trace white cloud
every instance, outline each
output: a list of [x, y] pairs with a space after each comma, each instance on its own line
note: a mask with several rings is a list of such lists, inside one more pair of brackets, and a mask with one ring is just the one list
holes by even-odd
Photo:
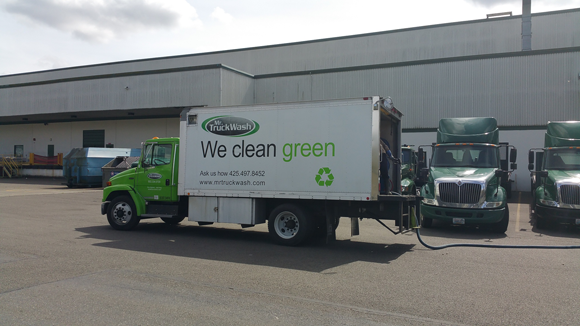
[[5, 2], [2, 7], [7, 12], [24, 18], [35, 23], [49, 26], [58, 30], [69, 33], [78, 38], [90, 42], [107, 42], [115, 38], [121, 38], [129, 34], [146, 30], [183, 28], [192, 27], [200, 27], [203, 23], [199, 20], [196, 10], [185, 0], [14, 0]]
[[211, 17], [217, 20], [222, 23], [226, 24], [230, 24], [233, 20], [233, 16], [225, 12], [222, 8], [218, 7], [216, 7], [213, 12], [212, 11]]

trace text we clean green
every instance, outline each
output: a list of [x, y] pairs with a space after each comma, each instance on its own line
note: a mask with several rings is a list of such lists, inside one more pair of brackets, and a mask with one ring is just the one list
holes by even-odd
[[[201, 140], [201, 150], [203, 158], [215, 158], [222, 159], [230, 156], [235, 159], [254, 158], [262, 158], [277, 157], [277, 147], [275, 143], [265, 144], [258, 144], [247, 142], [243, 140], [239, 143], [237, 143], [230, 147], [225, 144], [220, 144], [218, 140], [213, 142], [209, 141], [205, 142]], [[282, 146], [283, 162], [289, 162], [298, 157], [320, 157], [335, 156], [335, 144], [332, 142], [321, 143], [320, 141], [315, 143], [287, 143]]]
[[308, 157], [312, 155], [316, 157], [325, 156], [335, 156], [335, 144], [331, 142], [327, 143], [315, 143], [311, 145], [310, 143], [287, 143], [283, 145], [282, 151], [284, 156], [283, 160], [286, 162], [290, 162], [294, 157], [302, 156], [303, 157]]

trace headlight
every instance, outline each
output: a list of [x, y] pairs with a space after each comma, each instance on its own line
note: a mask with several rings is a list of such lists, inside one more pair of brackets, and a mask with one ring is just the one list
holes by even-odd
[[486, 202], [484, 206], [481, 208], [495, 208], [501, 206], [502, 202]]
[[543, 205], [555, 207], [558, 207], [558, 203], [556, 201], [540, 199], [540, 201]]
[[422, 202], [427, 205], [431, 205], [438, 206], [438, 204], [437, 200], [429, 198], [423, 198]]

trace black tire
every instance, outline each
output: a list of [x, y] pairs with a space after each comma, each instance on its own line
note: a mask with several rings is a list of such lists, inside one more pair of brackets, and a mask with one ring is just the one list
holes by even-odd
[[548, 227], [548, 223], [546, 219], [544, 218], [540, 218], [536, 212], [536, 203], [534, 193], [532, 190], [532, 199], [530, 203], [530, 218], [535, 221], [535, 225], [537, 229], [545, 229]]
[[422, 216], [421, 225], [422, 228], [431, 228], [433, 223], [433, 219], [431, 218], [426, 217]]
[[109, 223], [114, 229], [121, 230], [130, 230], [135, 228], [138, 224], [141, 218], [137, 216], [135, 205], [131, 197], [127, 196], [118, 196], [113, 199], [109, 205], [107, 214], [107, 218]]
[[173, 218], [161, 218], [166, 224], [171, 225], [176, 225], [183, 221], [185, 217], [175, 217]]
[[538, 218], [536, 214], [536, 228], [539, 229], [544, 229], [548, 228], [549, 223], [548, 222], [545, 218]]
[[508, 228], [509, 222], [509, 208], [507, 204], [506, 205], [503, 218], [498, 222], [492, 225], [492, 230], [493, 232], [502, 234], [506, 232]]
[[268, 221], [268, 227], [269, 233], [273, 241], [281, 245], [294, 246], [299, 245], [310, 238], [314, 229], [314, 224], [308, 213], [298, 206], [291, 204], [282, 204], [274, 209], [270, 214]]

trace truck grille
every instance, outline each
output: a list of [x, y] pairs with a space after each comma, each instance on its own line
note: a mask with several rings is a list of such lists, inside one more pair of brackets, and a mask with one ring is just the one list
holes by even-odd
[[580, 205], [580, 186], [574, 185], [561, 185], [560, 188], [561, 202], [565, 204], [578, 205]]
[[460, 186], [455, 183], [439, 183], [439, 193], [441, 201], [450, 203], [467, 204], [474, 204], [479, 202], [482, 188], [481, 184], [475, 183], [464, 183]]

